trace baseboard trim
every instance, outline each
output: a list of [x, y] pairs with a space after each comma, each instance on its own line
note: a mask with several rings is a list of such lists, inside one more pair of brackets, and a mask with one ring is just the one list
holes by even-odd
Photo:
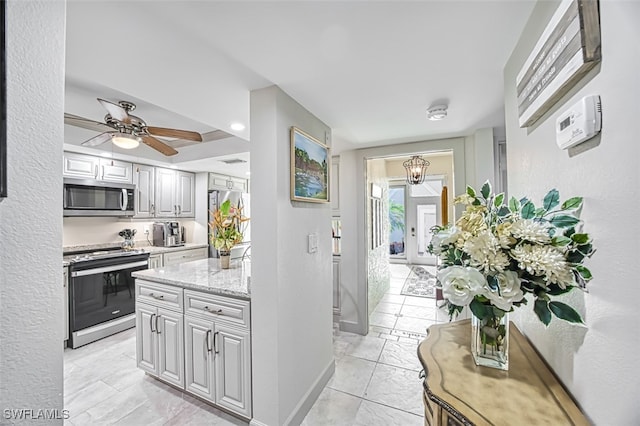
[[341, 320], [339, 323], [339, 327], [340, 331], [343, 331], [357, 334], [366, 335], [366, 333], [362, 333], [361, 326], [359, 323], [351, 321], [347, 321]]
[[249, 424], [251, 426], [268, 426], [268, 425], [257, 420], [253, 419], [252, 418]]
[[333, 357], [331, 361], [306, 394], [302, 398], [284, 424], [287, 425], [300, 425], [304, 419], [322, 391], [335, 372], [335, 362]]

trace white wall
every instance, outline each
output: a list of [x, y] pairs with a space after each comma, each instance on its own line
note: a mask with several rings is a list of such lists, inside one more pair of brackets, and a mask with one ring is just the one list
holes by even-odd
[[[315, 117], [276, 86], [251, 92], [251, 148], [252, 256], [252, 357], [254, 423], [270, 425], [299, 424], [332, 374], [334, 369], [332, 335], [332, 284], [331, 209], [329, 204], [290, 202], [290, 126], [296, 126], [324, 142], [325, 134], [331, 135], [331, 129]], [[307, 253], [307, 235], [317, 233], [319, 240], [318, 251], [313, 254]]]
[[[567, 298], [585, 318], [586, 328], [573, 326], [554, 319], [546, 330], [529, 308], [520, 309], [514, 316], [520, 329], [526, 334], [577, 400], [591, 420], [597, 425], [623, 425], [640, 424], [638, 356], [640, 345], [638, 302], [640, 298], [640, 288], [636, 269], [640, 228], [637, 216], [640, 176], [638, 164], [640, 153], [636, 133], [640, 107], [638, 102], [640, 55], [637, 42], [640, 38], [640, 2], [600, 1], [602, 46], [602, 62], [534, 126], [522, 130], [518, 125], [515, 79], [518, 72], [557, 6], [557, 2], [539, 1], [511, 57], [505, 67], [505, 102], [508, 160], [509, 193], [517, 197], [526, 195], [540, 201], [548, 189], [557, 188], [564, 199], [574, 196], [583, 196], [585, 201], [581, 216], [585, 223], [584, 230], [592, 235], [597, 252], [587, 263], [595, 278], [589, 284], [589, 294], [574, 290]], [[556, 118], [577, 100], [589, 94], [599, 94], [602, 100], [603, 128], [601, 135], [568, 151], [556, 147], [554, 127]]]
[[[62, 158], [63, 134], [65, 3], [61, 1], [34, 0], [26, 2], [7, 1], [7, 119], [8, 197], [0, 202], [0, 362], [0, 408], [5, 422], [4, 409], [49, 409], [62, 411], [63, 405], [63, 373], [62, 364], [63, 342], [62, 230]], [[26, 420], [16, 424], [32, 423]], [[50, 423], [62, 424], [61, 420]]]

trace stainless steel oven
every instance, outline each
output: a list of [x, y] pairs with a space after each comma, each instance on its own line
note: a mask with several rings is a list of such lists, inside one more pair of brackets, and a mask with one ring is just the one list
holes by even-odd
[[69, 311], [69, 346], [75, 348], [135, 326], [135, 285], [131, 272], [147, 269], [149, 254], [142, 251], [119, 251], [97, 252], [79, 255], [70, 260]]

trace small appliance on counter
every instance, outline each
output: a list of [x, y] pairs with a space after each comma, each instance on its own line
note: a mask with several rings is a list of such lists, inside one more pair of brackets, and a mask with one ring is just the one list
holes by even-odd
[[153, 246], [169, 247], [184, 246], [183, 227], [181, 227], [177, 221], [170, 221], [168, 222], [157, 222], [153, 224]]

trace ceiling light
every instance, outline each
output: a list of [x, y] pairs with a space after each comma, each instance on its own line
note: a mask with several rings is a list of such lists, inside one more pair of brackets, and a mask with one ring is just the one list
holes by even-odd
[[237, 122], [235, 122], [230, 125], [230, 128], [235, 131], [243, 131], [246, 127], [243, 123]]
[[405, 167], [407, 176], [406, 180], [408, 184], [413, 185], [418, 185], [423, 183], [425, 179], [426, 174], [426, 170], [430, 163], [426, 160], [425, 160], [420, 156], [413, 156], [408, 160], [403, 162], [403, 166]]
[[132, 149], [138, 147], [140, 142], [138, 137], [133, 135], [124, 133], [119, 133], [121, 134], [116, 134], [112, 136], [112, 142], [117, 146], [124, 149]]
[[438, 105], [430, 107], [427, 111], [427, 118], [430, 120], [434, 121], [441, 120], [447, 117], [447, 105]]

